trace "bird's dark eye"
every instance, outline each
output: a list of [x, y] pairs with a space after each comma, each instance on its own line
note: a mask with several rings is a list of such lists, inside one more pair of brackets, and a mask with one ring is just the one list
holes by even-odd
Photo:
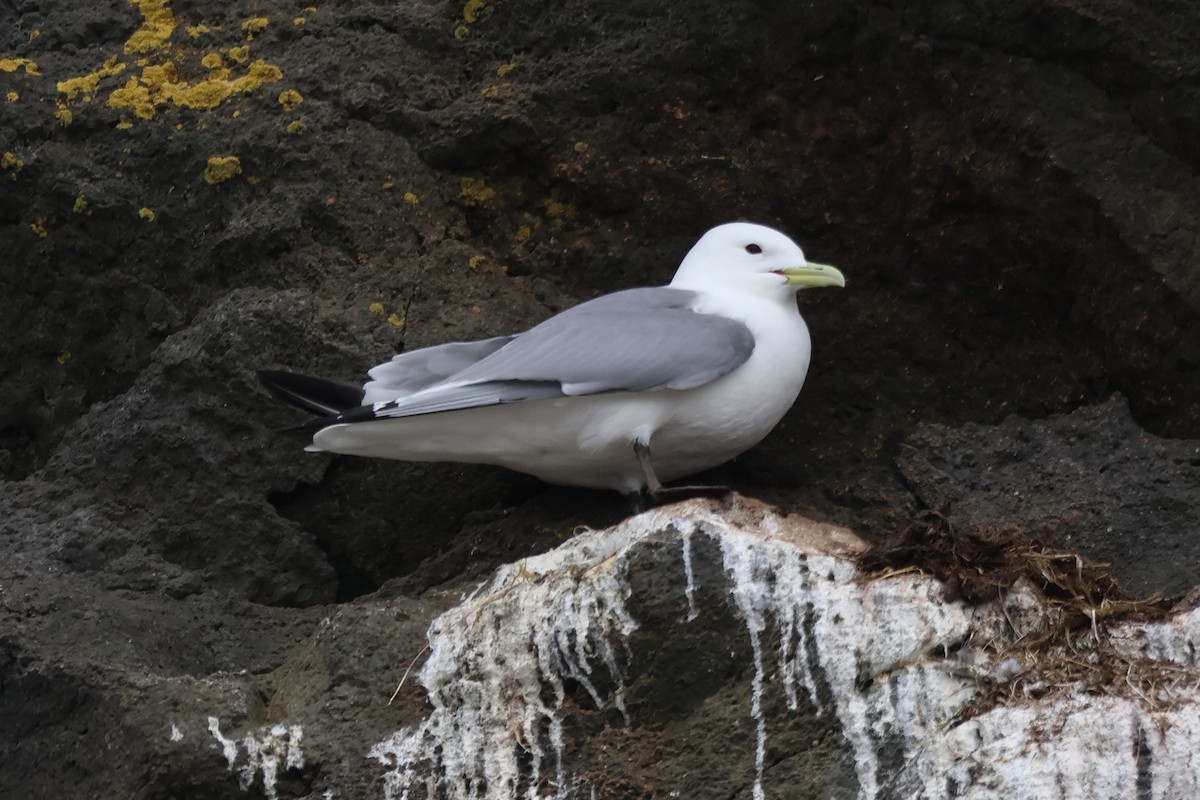
[[754, 255], [762, 253], [762, 248], [756, 244], [752, 243], [745, 246], [745, 251], [750, 254]]

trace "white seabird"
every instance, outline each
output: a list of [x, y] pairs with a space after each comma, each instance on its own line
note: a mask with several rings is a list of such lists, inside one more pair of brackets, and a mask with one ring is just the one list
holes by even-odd
[[793, 295], [802, 287], [845, 286], [843, 274], [834, 267], [807, 262], [800, 247], [782, 233], [761, 225], [731, 222], [708, 231], [686, 255], [668, 287], [623, 290], [575, 306], [522, 333], [473, 342], [451, 343], [404, 353], [368, 371], [371, 380], [360, 386], [276, 371], [262, 371], [259, 378], [275, 395], [321, 416], [302, 427], [316, 431], [307, 450], [403, 460], [493, 464], [531, 474], [546, 482], [663, 496], [663, 483], [721, 464], [760, 442], [795, 402], [809, 367], [811, 342]]

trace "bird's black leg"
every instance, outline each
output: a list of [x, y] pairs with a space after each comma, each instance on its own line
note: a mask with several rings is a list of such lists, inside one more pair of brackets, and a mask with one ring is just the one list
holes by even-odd
[[[661, 504], [697, 497], [723, 497], [731, 491], [730, 487], [695, 485], [664, 488], [653, 469], [649, 444], [635, 439], [633, 448], [646, 477], [645, 495], [655, 502]], [[644, 510], [638, 507], [636, 502], [634, 507], [639, 511]]]

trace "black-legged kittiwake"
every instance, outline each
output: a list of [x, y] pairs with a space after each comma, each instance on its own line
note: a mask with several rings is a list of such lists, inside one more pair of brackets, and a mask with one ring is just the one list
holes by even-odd
[[404, 460], [494, 464], [527, 473], [552, 483], [661, 495], [663, 483], [721, 464], [760, 442], [791, 407], [804, 383], [812, 346], [793, 294], [802, 287], [845, 286], [843, 273], [830, 266], [807, 262], [799, 246], [781, 232], [759, 225], [733, 222], [711, 229], [689, 250], [669, 286], [618, 291], [577, 305], [519, 334], [471, 342], [450, 343], [403, 353], [369, 371], [370, 380], [361, 386], [275, 371], [260, 372], [261, 381], [279, 397], [319, 415], [304, 427], [314, 431], [309, 450]]

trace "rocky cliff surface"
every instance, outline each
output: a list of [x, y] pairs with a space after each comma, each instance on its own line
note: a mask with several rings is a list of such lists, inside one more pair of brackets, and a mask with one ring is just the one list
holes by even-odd
[[[277, 5], [142, 0], [79, 4], [17, 1], [0, 6], [0, 726], [0, 795], [32, 797], [419, 797], [429, 784], [448, 797], [571, 792], [580, 797], [950, 797], [1025, 784], [1029, 797], [1194, 796], [1196, 781], [1195, 642], [1194, 588], [1200, 555], [1200, 57], [1193, 46], [1200, 10], [1187, 2], [771, 3], [328, 3]], [[738, 533], [743, 506], [702, 506], [703, 531], [655, 518], [596, 535], [627, 515], [620, 498], [554, 488], [492, 468], [377, 463], [309, 455], [275, 430], [297, 419], [257, 389], [254, 370], [285, 366], [349, 380], [398, 349], [510, 332], [603, 291], [664, 282], [699, 233], [730, 218], [760, 221], [789, 231], [814, 259], [844, 268], [848, 290], [801, 299], [814, 339], [814, 366], [797, 406], [764, 444], [709, 476], [785, 511], [838, 526], [879, 547], [861, 564], [825, 542], [788, 552]], [[551, 593], [572, 570], [607, 584], [545, 665], [499, 639], [485, 663], [480, 616]], [[833, 603], [864, 604], [863, 593], [903, 593], [869, 601], [898, 616], [868, 638], [909, 649], [836, 662]], [[794, 553], [841, 564], [798, 596]], [[1077, 552], [1114, 576], [1077, 582], [1057, 569]], [[621, 558], [596, 570], [583, 556], [597, 536]], [[1076, 725], [1092, 714], [1113, 722], [1101, 740]]]

